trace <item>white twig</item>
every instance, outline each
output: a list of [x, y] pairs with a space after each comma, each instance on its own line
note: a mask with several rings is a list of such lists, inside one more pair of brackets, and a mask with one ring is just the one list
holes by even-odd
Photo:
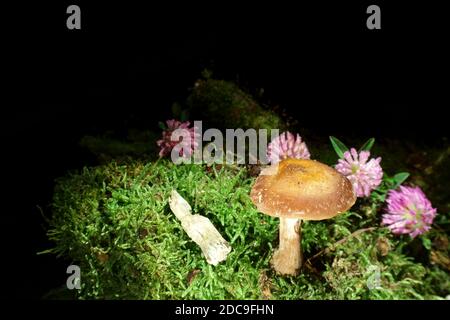
[[193, 215], [191, 214], [192, 210], [190, 205], [184, 198], [180, 196], [176, 190], [172, 190], [170, 199], [169, 200], [169, 204], [171, 209], [175, 215], [181, 222], [183, 228], [191, 239], [198, 245], [199, 245], [206, 259], [209, 264], [216, 265], [220, 262], [225, 260], [228, 254], [231, 250], [231, 248], [227, 241], [223, 238], [208, 218], [197, 214]]

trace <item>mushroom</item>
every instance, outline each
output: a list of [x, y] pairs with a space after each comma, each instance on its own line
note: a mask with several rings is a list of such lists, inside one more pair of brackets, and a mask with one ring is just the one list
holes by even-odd
[[332, 168], [315, 160], [295, 159], [289, 158], [262, 170], [251, 191], [251, 199], [261, 213], [280, 218], [279, 235], [279, 247], [275, 252], [271, 262], [274, 268], [278, 273], [286, 275], [297, 275], [302, 267], [303, 261], [301, 246], [301, 220], [319, 220], [328, 219], [346, 211], [355, 203], [356, 197], [351, 182], [345, 177]]

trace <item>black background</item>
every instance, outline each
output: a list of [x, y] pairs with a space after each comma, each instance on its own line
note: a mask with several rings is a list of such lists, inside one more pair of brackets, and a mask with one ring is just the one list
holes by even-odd
[[[251, 90], [265, 89], [264, 97], [268, 103], [281, 105], [304, 126], [320, 134], [382, 136], [432, 143], [447, 132], [449, 35], [445, 23], [445, 10], [437, 3], [390, 2], [350, 3], [346, 1], [312, 2], [289, 1], [245, 2], [168, 2], [144, 5], [130, 2], [105, 3], [55, 1], [51, 4], [23, 4], [3, 14], [13, 16], [5, 34], [6, 93], [2, 105], [3, 172], [8, 176], [3, 185], [9, 191], [4, 200], [5, 250], [12, 255], [6, 264], [12, 287], [7, 294], [14, 298], [40, 298], [47, 291], [64, 283], [66, 265], [49, 257], [39, 257], [34, 253], [48, 247], [38, 206], [47, 212], [54, 179], [70, 169], [79, 168], [95, 161], [77, 145], [82, 135], [101, 133], [107, 130], [124, 131], [129, 127], [156, 128], [157, 122], [168, 118], [172, 102], [183, 101], [204, 67], [212, 69], [215, 77], [236, 80]], [[380, 4], [382, 15], [382, 30], [366, 29], [367, 5]], [[71, 3], [81, 6], [81, 30], [67, 30], [66, 25], [66, 9]]]

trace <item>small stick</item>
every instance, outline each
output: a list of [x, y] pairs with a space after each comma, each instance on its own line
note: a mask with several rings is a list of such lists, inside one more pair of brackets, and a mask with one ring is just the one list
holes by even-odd
[[172, 190], [170, 199], [169, 200], [169, 204], [171, 209], [175, 215], [181, 222], [183, 228], [191, 239], [198, 245], [199, 245], [206, 259], [209, 264], [216, 265], [220, 262], [225, 260], [228, 254], [231, 250], [231, 248], [227, 241], [223, 238], [208, 218], [197, 214], [193, 215], [191, 213], [192, 209], [188, 202], [184, 198], [180, 196], [176, 190]]
[[311, 261], [315, 259], [323, 254], [326, 254], [333, 250], [339, 245], [345, 242], [350, 238], [358, 235], [364, 232], [376, 230], [376, 227], [368, 227], [370, 228], [366, 228], [360, 229], [352, 233], [348, 236], [341, 239], [335, 243], [330, 247], [328, 247], [320, 251], [306, 261], [307, 264], [311, 264]]

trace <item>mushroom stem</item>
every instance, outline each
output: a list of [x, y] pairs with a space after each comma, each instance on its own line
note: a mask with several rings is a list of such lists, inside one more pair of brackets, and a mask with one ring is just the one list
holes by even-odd
[[279, 273], [285, 275], [296, 275], [298, 274], [303, 263], [303, 259], [301, 247], [301, 219], [280, 217], [279, 238], [279, 247], [275, 252], [271, 262], [275, 270]]

